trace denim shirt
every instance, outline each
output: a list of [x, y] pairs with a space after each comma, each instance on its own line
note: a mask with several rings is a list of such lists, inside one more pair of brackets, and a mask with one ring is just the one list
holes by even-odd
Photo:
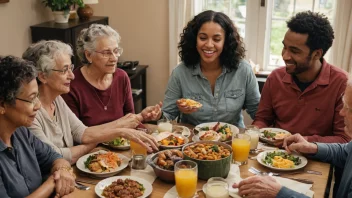
[[42, 176], [49, 174], [53, 163], [55, 160], [63, 157], [57, 153], [48, 145], [44, 143], [37, 138], [25, 127], [18, 127], [11, 138], [12, 146], [14, 147], [9, 147], [0, 139], [0, 198], [15, 197], [25, 197], [34, 192], [43, 182]]
[[[216, 81], [213, 96], [210, 83], [207, 78], [202, 74], [199, 63], [193, 67], [186, 67], [184, 63], [180, 63], [173, 71], [169, 80], [165, 96], [162, 110], [164, 116], [168, 119], [174, 120], [178, 116], [180, 116], [181, 122], [196, 125], [203, 123], [220, 121], [235, 125], [239, 127], [244, 128], [242, 109], [246, 109], [247, 112], [253, 120], [257, 110], [260, 99], [258, 84], [249, 64], [243, 60], [240, 61], [238, 69], [234, 70], [230, 70], [223, 66], [222, 72]], [[199, 102], [203, 105], [198, 111], [191, 114], [181, 114], [175, 102], [181, 98], [192, 99]]]

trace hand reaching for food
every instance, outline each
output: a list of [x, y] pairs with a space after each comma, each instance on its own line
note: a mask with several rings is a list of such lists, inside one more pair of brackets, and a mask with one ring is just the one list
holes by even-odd
[[187, 99], [183, 98], [176, 101], [177, 106], [179, 109], [179, 111], [185, 114], [190, 114], [195, 112], [199, 110], [202, 106], [202, 104], [198, 102], [191, 99]]
[[118, 128], [136, 128], [140, 123], [140, 122], [137, 115], [129, 113], [130, 114], [128, 114], [121, 118], [117, 120], [116, 120]]

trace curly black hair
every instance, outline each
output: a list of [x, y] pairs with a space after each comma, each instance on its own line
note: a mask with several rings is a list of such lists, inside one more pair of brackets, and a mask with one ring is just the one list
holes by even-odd
[[28, 83], [37, 77], [37, 73], [33, 62], [27, 61], [17, 57], [11, 56], [0, 56], [0, 95], [0, 104], [10, 104], [14, 106], [16, 97], [24, 83]]
[[323, 50], [322, 56], [324, 56], [327, 51], [332, 45], [334, 37], [334, 32], [332, 27], [327, 17], [323, 14], [310, 11], [306, 11], [304, 12], [299, 12], [288, 21], [287, 22], [287, 26], [291, 31], [302, 34], [308, 34], [308, 38], [306, 44], [310, 49], [310, 54], [315, 50], [319, 49]]
[[200, 62], [200, 56], [198, 52], [196, 47], [197, 41], [197, 35], [199, 30], [204, 23], [209, 22], [215, 22], [221, 26], [225, 33], [225, 38], [223, 50], [220, 56], [220, 64], [231, 70], [237, 68], [241, 59], [243, 59], [245, 55], [245, 50], [243, 40], [240, 36], [237, 29], [231, 20], [228, 16], [221, 12], [216, 12], [211, 10], [207, 10], [199, 14], [192, 19], [183, 30], [180, 36], [180, 41], [178, 45], [180, 59], [184, 62], [187, 67], [191, 67]]

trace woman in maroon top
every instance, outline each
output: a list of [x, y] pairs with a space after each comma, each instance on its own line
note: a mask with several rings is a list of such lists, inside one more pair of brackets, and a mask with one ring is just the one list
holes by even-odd
[[[118, 33], [109, 26], [98, 24], [94, 24], [87, 28], [82, 30], [77, 40], [77, 54], [84, 65], [74, 71], [75, 78], [71, 83], [71, 87], [70, 92], [63, 97], [69, 107], [85, 125], [90, 126], [98, 125], [118, 119], [129, 113], [134, 113], [134, 107], [130, 82], [126, 72], [116, 67], [118, 58], [122, 53], [122, 48], [119, 47], [120, 37]], [[138, 118], [142, 121], [157, 120], [161, 115], [160, 104], [144, 109], [141, 114], [138, 114]]]

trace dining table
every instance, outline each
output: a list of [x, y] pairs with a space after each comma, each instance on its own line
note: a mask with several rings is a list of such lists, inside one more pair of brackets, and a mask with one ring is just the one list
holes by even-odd
[[[332, 175], [332, 169], [330, 164], [317, 161], [308, 158], [308, 162], [306, 166], [299, 171], [301, 172], [288, 176], [300, 179], [306, 179], [311, 180], [314, 182], [311, 190], [314, 191], [314, 196], [319, 198], [328, 196], [330, 188]], [[95, 187], [98, 182], [105, 178], [97, 178], [82, 172], [83, 171], [78, 170], [75, 165], [73, 168], [77, 178], [76, 181], [90, 187], [90, 190], [81, 190], [77, 189], [72, 193], [70, 197], [89, 198], [94, 198], [98, 197], [95, 192]], [[242, 179], [255, 175], [249, 171], [249, 167], [254, 167], [259, 170], [264, 172], [268, 172], [272, 171], [272, 170], [260, 164], [255, 158], [249, 157], [247, 164], [239, 166], [240, 172], [240, 176]], [[158, 178], [156, 178], [152, 185], [153, 190], [149, 197], [154, 198], [161, 198], [176, 184], [172, 183], [168, 183], [164, 182]], [[124, 155], [130, 158], [132, 157], [131, 151], [129, 150], [122, 151], [113, 149], [105, 146], [99, 145], [94, 151], [101, 150], [99, 149], [107, 150], [107, 149]], [[205, 197], [205, 194], [201, 190], [203, 186], [208, 181], [204, 180], [198, 179], [197, 190], [199, 197]], [[131, 172], [131, 166], [127, 166], [127, 167], [115, 176], [130, 176]], [[147, 124], [146, 126], [150, 131], [154, 131], [157, 126], [152, 124]], [[313, 170], [321, 173], [321, 175], [313, 175], [305, 172], [308, 170]], [[187, 127], [192, 128], [190, 125], [186, 125]]]

